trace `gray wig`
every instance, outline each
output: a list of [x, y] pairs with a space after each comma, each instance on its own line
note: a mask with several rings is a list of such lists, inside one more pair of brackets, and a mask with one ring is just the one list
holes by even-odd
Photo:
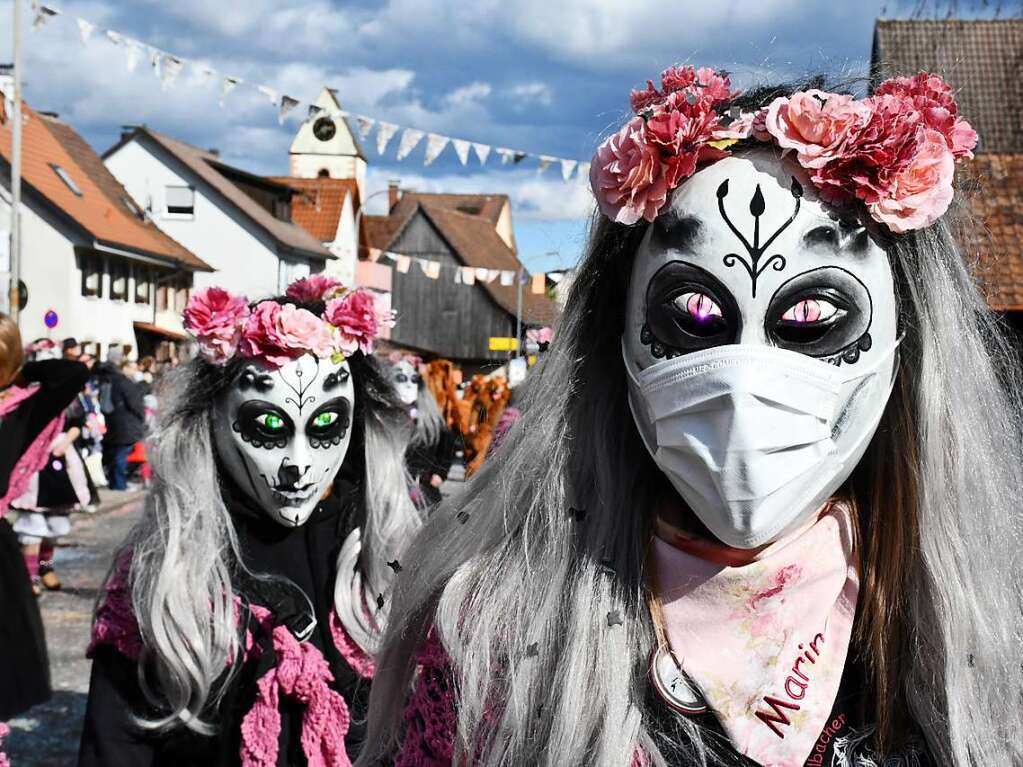
[[414, 430], [412, 435], [411, 444], [417, 446], [432, 446], [438, 443], [442, 434], [448, 428], [435, 397], [424, 380], [420, 380], [416, 405], [416, 421]]
[[[506, 767], [521, 765], [625, 767], [638, 745], [660, 766], [672, 750], [687, 764], [719, 764], [725, 760], [709, 735], [682, 717], [669, 745], [648, 726], [646, 662], [654, 641], [644, 563], [654, 502], [665, 483], [644, 449], [629, 411], [620, 345], [631, 262], [647, 225], [627, 227], [597, 218], [553, 344], [526, 387], [522, 418], [462, 493], [440, 504], [414, 544], [398, 588], [372, 692], [367, 747], [357, 764], [372, 765], [394, 750], [401, 738], [401, 702], [414, 680], [416, 650], [432, 626], [451, 657], [457, 694], [458, 739], [454, 761]], [[863, 581], [860, 619], [854, 647], [867, 661], [870, 690], [879, 704], [879, 733], [906, 735], [897, 712], [914, 721], [939, 764], [992, 766], [1023, 763], [1023, 670], [1020, 663], [1023, 568], [1021, 564], [1021, 408], [1019, 371], [998, 319], [988, 309], [954, 240], [951, 215], [926, 230], [894, 237], [885, 244], [896, 275], [902, 330], [900, 379], [873, 444], [843, 492], [857, 508]]]
[[[214, 729], [206, 720], [225, 689], [224, 671], [242, 651], [234, 600], [233, 576], [244, 567], [230, 512], [222, 497], [212, 430], [215, 399], [241, 367], [237, 361], [222, 369], [198, 358], [168, 375], [161, 390], [158, 427], [149, 444], [149, 459], [153, 469], [153, 486], [146, 497], [143, 515], [123, 544], [115, 562], [129, 556], [132, 603], [145, 648], [138, 664], [138, 679], [149, 701], [165, 715], [152, 720], [138, 720], [141, 726], [164, 731], [181, 726], [206, 734]], [[394, 576], [385, 563], [400, 555], [421, 524], [410, 499], [404, 465], [400, 407], [375, 362], [359, 353], [349, 359], [356, 390], [352, 441], [340, 471], [361, 486], [361, 552], [358, 563], [362, 578], [375, 589], [387, 590]], [[362, 613], [362, 604], [339, 606], [339, 612]]]

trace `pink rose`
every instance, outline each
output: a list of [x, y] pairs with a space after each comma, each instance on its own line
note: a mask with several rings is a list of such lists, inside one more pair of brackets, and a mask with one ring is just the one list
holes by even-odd
[[875, 92], [877, 96], [891, 95], [909, 101], [920, 114], [926, 126], [940, 132], [956, 159], [971, 158], [979, 137], [969, 123], [958, 116], [958, 107], [950, 85], [942, 77], [921, 72], [912, 78], [902, 77], [891, 78], [881, 83]]
[[307, 310], [298, 308], [291, 304], [281, 305], [274, 301], [265, 301], [256, 306], [246, 322], [240, 346], [241, 353], [248, 357], [259, 358], [275, 369], [307, 353], [312, 353], [319, 357], [329, 357], [334, 351], [330, 330], [323, 321]]
[[781, 147], [796, 150], [799, 163], [805, 168], [820, 168], [842, 153], [847, 139], [867, 122], [871, 113], [869, 107], [847, 95], [833, 94], [817, 90], [811, 90], [797, 93], [788, 98], [778, 97], [768, 107], [764, 123], [765, 128]]
[[917, 151], [911, 161], [893, 180], [891, 194], [868, 206], [872, 217], [888, 226], [893, 232], [900, 233], [929, 226], [946, 212], [954, 194], [953, 185], [955, 157], [941, 132], [921, 126], [917, 143]]
[[862, 103], [870, 109], [870, 115], [865, 125], [847, 138], [840, 154], [812, 172], [811, 179], [826, 199], [835, 202], [855, 198], [869, 204], [890, 196], [894, 180], [909, 164], [917, 152], [917, 134], [921, 118], [909, 102], [890, 95], [866, 98]]
[[393, 325], [393, 313], [383, 308], [370, 291], [360, 289], [328, 302], [323, 319], [338, 330], [338, 337], [335, 341], [339, 349], [349, 355], [360, 349], [365, 354], [372, 353], [372, 342], [378, 334], [381, 327]]
[[632, 225], [642, 218], [652, 222], [666, 202], [668, 189], [662, 170], [659, 151], [647, 143], [644, 119], [636, 116], [616, 134], [607, 139], [598, 149], [590, 167], [590, 182], [601, 213], [619, 223]]
[[694, 67], [687, 65], [671, 67], [664, 70], [661, 75], [662, 93], [665, 96], [672, 92], [683, 90], [693, 85], [697, 80], [697, 73]]
[[682, 93], [671, 93], [666, 101], [665, 110], [651, 117], [646, 123], [647, 143], [658, 148], [664, 165], [664, 174], [668, 190], [674, 189], [680, 182], [694, 173], [700, 163], [723, 158], [726, 153], [708, 145], [720, 128], [718, 115], [704, 102], [689, 103]]
[[304, 303], [313, 303], [325, 299], [328, 293], [341, 286], [340, 282], [332, 277], [321, 274], [316, 274], [309, 277], [300, 279], [292, 283], [287, 289], [286, 294], [288, 298]]
[[248, 300], [243, 296], [235, 296], [218, 287], [212, 287], [194, 292], [183, 314], [184, 327], [196, 337], [201, 352], [206, 359], [216, 364], [224, 364], [236, 353], [241, 337], [242, 328], [249, 315]]

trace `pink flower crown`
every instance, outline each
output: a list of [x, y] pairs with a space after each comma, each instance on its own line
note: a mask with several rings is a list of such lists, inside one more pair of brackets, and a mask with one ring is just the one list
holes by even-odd
[[898, 233], [927, 227], [945, 213], [952, 199], [955, 161], [972, 157], [978, 134], [959, 114], [950, 86], [941, 77], [925, 73], [885, 80], [871, 97], [860, 99], [813, 89], [774, 99], [768, 106], [747, 114], [727, 106], [739, 93], [732, 92], [728, 75], [710, 69], [679, 66], [663, 71], [660, 90], [649, 80], [645, 90], [632, 92], [631, 103], [636, 116], [598, 148], [591, 165], [590, 181], [601, 212], [618, 223], [633, 224], [642, 219], [652, 222], [667, 203], [671, 192], [702, 165], [728, 156], [728, 148], [740, 141], [772, 142], [786, 151], [792, 150], [825, 201], [838, 204], [861, 200], [872, 218]]
[[287, 289], [286, 296], [300, 303], [326, 302], [325, 311], [319, 316], [294, 304], [265, 300], [250, 307], [247, 297], [234, 295], [221, 288], [211, 287], [192, 294], [183, 315], [184, 327], [196, 338], [201, 353], [211, 363], [223, 365], [237, 355], [260, 360], [272, 368], [278, 368], [307, 353], [339, 362], [358, 351], [370, 355], [374, 341], [382, 328], [394, 326], [394, 312], [383, 308], [373, 293], [362, 289], [348, 290], [337, 280], [319, 274], [293, 282]]

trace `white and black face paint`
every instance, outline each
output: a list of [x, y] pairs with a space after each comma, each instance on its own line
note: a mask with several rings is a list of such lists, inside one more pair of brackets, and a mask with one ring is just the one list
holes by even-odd
[[348, 362], [337, 364], [307, 354], [274, 371], [256, 360], [245, 366], [217, 404], [215, 435], [216, 446], [223, 465], [238, 486], [271, 517], [280, 524], [291, 527], [304, 524], [334, 480], [349, 448], [355, 400], [354, 384]]
[[390, 373], [391, 382], [400, 401], [407, 405], [412, 405], [417, 401], [419, 385], [421, 379], [418, 371], [414, 365], [406, 360], [400, 360], [392, 366]]
[[632, 271], [623, 348], [634, 417], [651, 455], [706, 527], [726, 544], [749, 549], [768, 543], [803, 524], [850, 474], [873, 436], [890, 392], [896, 364], [897, 320], [893, 278], [887, 255], [859, 223], [841, 220], [819, 200], [801, 168], [769, 151], [719, 161], [695, 174], [679, 188], [665, 212], [650, 226], [636, 254]]

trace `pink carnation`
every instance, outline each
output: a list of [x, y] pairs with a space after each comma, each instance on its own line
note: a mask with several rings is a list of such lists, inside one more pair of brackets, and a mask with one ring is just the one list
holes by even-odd
[[320, 318], [308, 311], [289, 304], [281, 305], [273, 301], [264, 301], [257, 306], [246, 322], [240, 346], [241, 353], [248, 357], [261, 358], [269, 367], [278, 368], [308, 352], [320, 357], [329, 357], [334, 351], [330, 330]]
[[287, 288], [286, 295], [292, 299], [304, 303], [310, 303], [325, 300], [328, 294], [341, 286], [340, 281], [329, 276], [321, 274], [316, 274], [309, 277], [300, 279], [294, 282]]
[[764, 124], [767, 131], [781, 147], [796, 150], [799, 163], [806, 168], [820, 168], [843, 153], [847, 140], [870, 119], [871, 113], [869, 107], [847, 95], [832, 94], [817, 90], [810, 90], [805, 92], [798, 92], [787, 98], [781, 97], [774, 100], [767, 109]]
[[598, 149], [590, 168], [590, 182], [600, 210], [611, 219], [621, 224], [633, 224], [642, 218], [652, 222], [666, 201], [668, 188], [663, 174], [658, 150], [647, 143], [645, 121], [636, 116], [616, 134], [605, 141]]
[[365, 354], [371, 353], [373, 341], [379, 333], [381, 328], [393, 325], [393, 313], [383, 307], [372, 293], [366, 290], [356, 290], [340, 298], [334, 299], [327, 303], [324, 319], [338, 330], [337, 347], [349, 355], [360, 349]]
[[218, 287], [211, 287], [194, 292], [184, 311], [183, 320], [185, 328], [195, 336], [201, 352], [206, 359], [216, 364], [224, 364], [236, 353], [241, 339], [242, 329], [250, 313], [247, 300], [244, 296], [235, 296]]
[[868, 206], [872, 217], [888, 226], [893, 232], [900, 233], [929, 226], [946, 212], [953, 197], [954, 156], [941, 132], [921, 126], [915, 154], [910, 162], [892, 181], [892, 188], [888, 195]]
[[695, 173], [699, 163], [723, 158], [727, 153], [708, 145], [720, 128], [718, 115], [701, 102], [690, 104], [681, 93], [673, 93], [668, 98], [665, 111], [659, 113], [649, 119], [646, 124], [647, 141], [659, 149], [665, 168], [665, 179], [668, 189], [674, 189], [681, 181]]
[[942, 77], [921, 72], [911, 78], [903, 77], [891, 78], [880, 84], [874, 95], [879, 96], [890, 95], [909, 101], [920, 114], [925, 125], [941, 133], [956, 159], [971, 158], [978, 139], [977, 133], [968, 122], [958, 116], [958, 107], [950, 85]]

